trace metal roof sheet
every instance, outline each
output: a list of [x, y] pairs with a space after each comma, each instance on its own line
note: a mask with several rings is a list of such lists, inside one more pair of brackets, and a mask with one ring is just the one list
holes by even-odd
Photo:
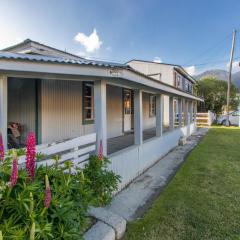
[[18, 53], [13, 53], [4, 51], [0, 51], [0, 59], [19, 60], [31, 61], [42, 62], [67, 64], [86, 65], [90, 65], [102, 67], [114, 67], [127, 68], [129, 67], [125, 64], [110, 62], [104, 61], [100, 61], [84, 59], [74, 60], [76, 59], [70, 59], [59, 57], [52, 57], [41, 55], [26, 54]]

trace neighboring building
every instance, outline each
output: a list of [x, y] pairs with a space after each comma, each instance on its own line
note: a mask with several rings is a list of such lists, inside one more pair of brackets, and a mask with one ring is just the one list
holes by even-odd
[[[152, 62], [141, 60], [132, 60], [127, 63], [127, 64], [131, 67], [137, 71], [142, 73], [156, 80], [170, 85], [176, 88], [188, 93], [193, 94], [193, 86], [196, 82], [196, 80], [185, 71], [181, 66], [177, 65], [162, 63]], [[164, 96], [164, 107], [165, 105], [164, 114], [164, 124], [167, 125], [169, 124], [169, 120], [167, 116], [169, 115], [169, 98], [168, 96]], [[176, 98], [174, 102], [175, 113], [178, 112], [178, 106]]]
[[24, 144], [28, 131], [34, 131], [38, 139], [38, 144], [45, 144], [85, 135], [96, 132], [97, 140], [96, 147], [102, 141], [104, 154], [109, 156], [112, 162], [109, 167], [118, 174], [122, 176], [122, 187], [128, 183], [178, 144], [179, 138], [183, 136], [188, 136], [195, 131], [195, 124], [196, 102], [203, 100], [192, 94], [192, 85], [196, 82], [180, 66], [157, 64], [148, 62], [134, 61], [124, 64], [100, 61], [87, 60], [74, 55], [27, 39], [22, 43], [0, 51], [0, 130], [4, 139], [5, 146], [10, 145], [8, 127], [12, 123], [18, 123], [21, 127], [20, 144]]
[[145, 61], [141, 60], [132, 60], [126, 64], [130, 65], [129, 66], [138, 71], [152, 78], [175, 87], [181, 90], [192, 94], [193, 92], [193, 86], [196, 82], [196, 80], [185, 71], [182, 67], [178, 65], [161, 63]]

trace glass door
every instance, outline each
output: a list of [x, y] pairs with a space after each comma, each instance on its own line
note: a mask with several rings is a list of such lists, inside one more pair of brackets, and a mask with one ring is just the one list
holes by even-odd
[[124, 132], [130, 132], [132, 128], [132, 91], [128, 89], [124, 89], [123, 94], [123, 124], [123, 128]]

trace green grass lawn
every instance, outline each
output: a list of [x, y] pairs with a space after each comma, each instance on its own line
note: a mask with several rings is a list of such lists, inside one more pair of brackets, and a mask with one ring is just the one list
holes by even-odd
[[240, 128], [235, 128], [213, 127], [200, 143], [191, 153], [182, 167], [158, 199], [154, 203], [149, 211], [140, 219], [127, 225], [127, 231], [124, 240], [134, 240], [141, 239], [152, 240], [161, 239], [165, 240], [172, 239], [202, 239], [206, 240], [219, 239], [240, 239]]

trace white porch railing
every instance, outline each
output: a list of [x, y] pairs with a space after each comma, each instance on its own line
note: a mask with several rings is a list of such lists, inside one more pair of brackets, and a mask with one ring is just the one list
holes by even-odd
[[197, 125], [200, 126], [200, 125], [205, 126], [211, 126], [216, 119], [216, 115], [213, 112], [209, 111], [204, 113], [199, 113], [198, 111], [196, 119], [197, 121]]
[[140, 145], [134, 145], [119, 152], [114, 153], [109, 156], [111, 162], [109, 165], [109, 169], [121, 176], [121, 182], [119, 185], [119, 191], [132, 181], [138, 176], [164, 156], [175, 147], [179, 145], [179, 139], [184, 136], [187, 137], [196, 131], [196, 127], [195, 122], [187, 126], [176, 128], [172, 131], [165, 132], [161, 137], [154, 137], [145, 141]]
[[[64, 164], [65, 161], [70, 161], [73, 163], [74, 167], [78, 166], [78, 167], [82, 168], [87, 162], [91, 153], [93, 153], [96, 149], [96, 133], [92, 133], [94, 134], [90, 134], [71, 139], [63, 142], [57, 143], [38, 145], [36, 148], [37, 153], [39, 153], [44, 155], [44, 160], [36, 162], [37, 166], [50, 166], [54, 164], [55, 162], [54, 157], [58, 155], [59, 159], [58, 163], [60, 166]], [[21, 156], [19, 159], [19, 164], [24, 164], [26, 160], [26, 156]]]

